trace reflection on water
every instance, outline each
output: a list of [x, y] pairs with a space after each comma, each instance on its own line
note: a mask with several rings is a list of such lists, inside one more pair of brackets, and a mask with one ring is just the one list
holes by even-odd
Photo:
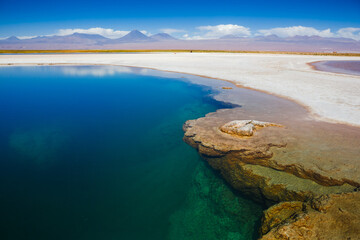
[[173, 77], [174, 74], [170, 72], [161, 72], [150, 69], [131, 67], [124, 67], [104, 65], [105, 66], [98, 67], [100, 66], [62, 66], [61, 69], [62, 73], [66, 75], [77, 76], [87, 76], [100, 77], [113, 76], [117, 74], [126, 73], [130, 73], [147, 76], [168, 77]]
[[62, 66], [61, 69], [62, 73], [66, 75], [77, 76], [92, 76], [97, 77], [114, 76], [115, 74], [124, 73], [135, 73], [140, 74], [145, 71], [145, 69], [124, 67], [104, 66], [98, 67], [100, 66], [88, 66], [84, 67], [74, 66]]
[[206, 98], [210, 90], [180, 80], [165, 78], [171, 74], [135, 68], [92, 66], [41, 67], [6, 67], [0, 69], [0, 181], [2, 214], [0, 215], [1, 239], [157, 239], [248, 239], [254, 233], [253, 224], [259, 219], [262, 208], [234, 194], [227, 185], [203, 164], [196, 151], [182, 141], [182, 125], [186, 120], [200, 117], [223, 106]]
[[319, 61], [321, 62], [316, 62], [311, 64], [316, 67], [316, 69], [320, 70], [321, 71], [325, 71], [337, 73], [341, 73], [360, 76], [360, 61]]

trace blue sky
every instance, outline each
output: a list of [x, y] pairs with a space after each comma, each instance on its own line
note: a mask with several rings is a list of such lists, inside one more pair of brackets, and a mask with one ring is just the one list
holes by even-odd
[[[35, 0], [26, 0], [10, 1], [0, 0], [0, 37], [5, 37], [13, 35], [20, 36], [32, 36], [58, 34], [60, 29], [80, 29], [99, 28], [117, 30], [119, 34], [134, 29], [144, 30], [150, 33], [157, 33], [164, 29], [176, 29], [180, 31], [169, 31], [174, 35], [185, 38], [202, 38], [210, 31], [218, 31], [214, 28], [202, 28], [200, 27], [224, 25], [241, 26], [249, 29], [251, 36], [259, 35], [261, 30], [302, 26], [322, 31], [329, 29], [331, 33], [336, 35], [338, 30], [344, 28], [352, 28], [355, 35], [360, 27], [360, 0], [332, 0], [322, 1], [310, 0], [295, 1], [257, 0], [247, 1], [223, 0], [219, 1], [209, 0], [184, 0], [180, 1], [160, 0], [147, 1], [143, 0], [137, 1], [126, 1], [104, 0], [100, 1], [70, 0], [55, 1]], [[238, 29], [234, 32], [241, 35], [248, 33], [243, 33]], [[231, 32], [231, 26], [225, 32]], [[215, 32], [207, 36], [216, 36]]]

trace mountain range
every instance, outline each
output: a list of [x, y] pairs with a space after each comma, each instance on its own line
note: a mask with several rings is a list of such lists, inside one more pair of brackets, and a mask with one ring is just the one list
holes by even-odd
[[110, 39], [98, 34], [74, 33], [70, 35], [60, 36], [43, 36], [27, 39], [21, 40], [14, 36], [12, 36], [3, 40], [0, 40], [0, 44], [5, 43], [61, 43], [74, 44], [78, 43], [89, 44], [123, 43], [144, 42], [148, 42], [168, 40], [176, 40], [175, 38], [165, 33], [161, 33], [153, 35], [149, 37], [137, 30], [133, 30], [124, 36], [120, 38], [116, 39]]
[[316, 52], [331, 52], [335, 51], [342, 52], [360, 52], [360, 41], [346, 38], [326, 38], [318, 36], [298, 36], [283, 38], [276, 36], [278, 35], [260, 36], [251, 38], [247, 37], [241, 37], [234, 35], [227, 35], [223, 36], [218, 39], [198, 40], [183, 40], [177, 39], [166, 33], [160, 33], [150, 36], [144, 34], [137, 30], [133, 30], [121, 38], [112, 39], [96, 34], [74, 33], [70, 35], [60, 36], [42, 36], [29, 39], [20, 39], [14, 36], [0, 40], [0, 49], [25, 50], [23, 49], [33, 50], [31, 49], [42, 50], [85, 49], [180, 49], [216, 50], [275, 51], [293, 51]]

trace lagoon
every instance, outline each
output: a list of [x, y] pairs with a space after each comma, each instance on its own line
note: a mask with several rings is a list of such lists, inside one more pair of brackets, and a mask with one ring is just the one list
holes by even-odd
[[256, 226], [261, 218], [263, 207], [235, 193], [198, 155], [196, 151], [182, 141], [182, 125], [186, 120], [198, 118], [225, 106], [208, 96], [214, 93], [210, 88], [192, 84], [190, 76], [178, 74], [170, 75], [156, 71], [144, 72], [138, 68], [107, 66], [29, 66], [25, 67], [0, 67], [0, 187], [2, 194], [0, 201], [3, 210], [0, 219], [2, 239], [251, 239], [257, 236]]

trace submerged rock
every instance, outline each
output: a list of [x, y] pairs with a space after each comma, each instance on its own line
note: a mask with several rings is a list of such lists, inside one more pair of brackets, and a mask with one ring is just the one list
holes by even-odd
[[348, 184], [344, 184], [339, 186], [324, 186], [313, 181], [312, 180], [300, 178], [292, 174], [259, 165], [240, 163], [231, 158], [222, 157], [222, 164], [218, 166], [218, 159], [209, 158], [208, 160], [209, 164], [215, 168], [220, 170], [225, 179], [236, 189], [252, 198], [256, 201], [262, 201], [269, 205], [283, 201], [308, 201], [316, 197], [326, 194], [335, 193], [350, 192], [354, 191], [355, 187]]
[[264, 210], [264, 215], [262, 221], [262, 225], [260, 231], [261, 234], [264, 235], [269, 232], [273, 228], [278, 226], [297, 214], [301, 212], [302, 212], [303, 209], [305, 204], [302, 202], [298, 201], [294, 201], [292, 202], [282, 202], [271, 207], [265, 211]]
[[35, 161], [36, 163], [40, 164], [46, 162], [52, 161], [63, 148], [68, 141], [69, 140], [69, 136], [65, 134], [63, 130], [55, 127], [45, 127], [41, 128], [38, 128], [22, 131], [19, 130], [13, 133], [9, 138], [9, 144], [15, 152]]
[[174, 240], [244, 240], [253, 239], [257, 231], [255, 227], [261, 217], [262, 211], [261, 206], [249, 200], [238, 196], [231, 189], [231, 188], [204, 163], [200, 162], [193, 176], [190, 190], [187, 194], [185, 204], [171, 216], [170, 220], [171, 226], [169, 235], [169, 239]]
[[[301, 203], [281, 203], [273, 207], [266, 211], [262, 229], [263, 233], [270, 228], [271, 230], [261, 238], [261, 240], [286, 239], [298, 240], [325, 239], [337, 240], [356, 239], [360, 239], [360, 192], [325, 195], [314, 199], [309, 203], [300, 211]], [[276, 224], [272, 224], [268, 219], [275, 220]]]

